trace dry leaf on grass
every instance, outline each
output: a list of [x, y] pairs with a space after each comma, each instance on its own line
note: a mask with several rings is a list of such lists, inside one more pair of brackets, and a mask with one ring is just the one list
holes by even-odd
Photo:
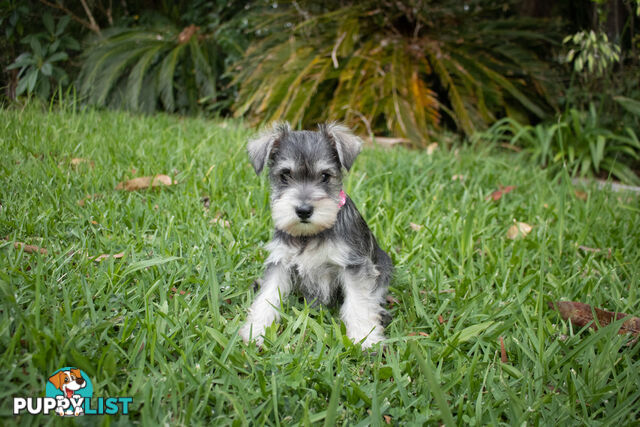
[[525, 237], [532, 231], [532, 226], [526, 223], [522, 222], [516, 222], [507, 230], [507, 238], [512, 240]]
[[400, 302], [399, 300], [391, 295], [387, 295], [386, 298], [387, 303], [389, 304], [389, 308], [392, 308], [395, 304], [399, 304]]
[[86, 195], [83, 199], [79, 200], [78, 200], [77, 204], [80, 206], [84, 206], [88, 200], [89, 201], [95, 200], [102, 197], [102, 195], [98, 193], [97, 193], [90, 195]]
[[386, 147], [392, 147], [398, 144], [403, 144], [411, 142], [409, 139], [405, 138], [388, 137], [374, 136], [373, 139], [370, 137], [365, 137], [364, 139], [365, 143], [378, 145]]
[[575, 190], [574, 193], [577, 198], [585, 201], [588, 199], [588, 195], [586, 192], [578, 190]]
[[[583, 251], [593, 253], [595, 254], [606, 251], [604, 249], [587, 247], [588, 246], [579, 245], [578, 248], [579, 249]], [[606, 249], [607, 253], [607, 258], [611, 258], [612, 252], [612, 248], [608, 248]]]
[[[39, 253], [43, 255], [45, 255], [48, 253], [47, 249], [39, 247], [35, 245], [28, 245], [22, 242], [14, 242], [14, 248], [17, 249], [22, 249], [24, 252], [29, 253]], [[4, 239], [7, 240], [9, 239]]]
[[422, 229], [423, 227], [422, 225], [411, 222], [410, 223], [410, 228], [415, 231], [418, 231]]
[[70, 161], [70, 165], [77, 168], [78, 167], [84, 164], [89, 166], [91, 168], [95, 167], [94, 166], [94, 162], [88, 159], [82, 158], [72, 158]]
[[454, 181], [460, 181], [460, 182], [464, 181], [465, 177], [464, 175], [456, 174], [452, 176], [451, 180]]
[[121, 258], [124, 256], [124, 252], [119, 252], [121, 253], [111, 254], [102, 254], [93, 259], [96, 262], [101, 262], [101, 261], [110, 257], [117, 259]]
[[127, 181], [121, 182], [115, 187], [116, 190], [120, 190], [133, 191], [144, 189], [151, 187], [155, 187], [168, 186], [177, 184], [177, 182], [170, 177], [166, 175], [161, 174], [154, 176], [139, 177]]
[[521, 152], [522, 150], [522, 148], [508, 143], [501, 143], [498, 145], [506, 149], [516, 152]]
[[230, 223], [228, 220], [224, 220], [220, 217], [222, 217], [222, 213], [220, 212], [216, 212], [215, 217], [208, 222], [211, 224], [218, 224], [222, 226], [223, 227], [228, 228], [230, 227]]
[[427, 156], [428, 155], [432, 155], [437, 148], [438, 150], [438, 143], [434, 142], [434, 143], [429, 144], [426, 149]]
[[631, 333], [637, 337], [640, 333], [640, 318], [631, 316], [624, 313], [616, 313], [593, 307], [593, 311], [591, 306], [585, 303], [569, 301], [548, 302], [549, 308], [554, 309], [559, 312], [563, 319], [567, 320], [579, 327], [589, 326], [595, 330], [599, 329], [595, 321], [594, 323], [593, 313], [595, 312], [599, 326], [603, 327], [617, 320], [626, 318], [618, 331], [619, 334]]
[[484, 199], [487, 200], [492, 199], [493, 201], [497, 201], [501, 199], [504, 194], [508, 194], [509, 193], [517, 188], [517, 186], [507, 186], [505, 187], [501, 185], [499, 185], [499, 189], [495, 191], [489, 196], [488, 196]]
[[201, 202], [203, 205], [204, 209], [208, 210], [210, 206], [210, 198], [207, 196], [205, 196], [201, 198]]
[[445, 322], [443, 317], [442, 315], [438, 315], [438, 321], [441, 325], [442, 324]]
[[391, 424], [392, 419], [391, 416], [387, 415], [384, 415], [383, 417], [386, 424]]
[[508, 363], [508, 360], [504, 343], [504, 340], [502, 336], [501, 335], [499, 339], [500, 341], [501, 361], [503, 363]]

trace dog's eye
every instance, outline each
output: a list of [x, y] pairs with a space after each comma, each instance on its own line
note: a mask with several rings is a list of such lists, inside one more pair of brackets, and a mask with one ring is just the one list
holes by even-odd
[[289, 169], [285, 169], [281, 171], [280, 176], [280, 180], [283, 182], [285, 182], [290, 178], [291, 174], [290, 170]]
[[321, 181], [324, 183], [328, 182], [330, 178], [330, 175], [327, 173], [323, 173], [321, 177]]
[[64, 380], [65, 383], [69, 382], [69, 380], [66, 376]]

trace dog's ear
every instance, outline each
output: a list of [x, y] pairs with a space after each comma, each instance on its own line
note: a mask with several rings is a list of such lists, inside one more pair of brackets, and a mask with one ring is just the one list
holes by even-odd
[[349, 129], [345, 126], [335, 122], [320, 125], [321, 130], [329, 140], [333, 142], [337, 151], [341, 165], [348, 170], [350, 169], [361, 149], [363, 141], [358, 137]]
[[250, 140], [247, 147], [250, 161], [257, 175], [259, 175], [263, 169], [273, 149], [278, 143], [281, 138], [290, 130], [290, 124], [286, 123], [275, 123], [261, 133], [256, 137]]
[[76, 379], [81, 378], [82, 378], [82, 375], [80, 370], [76, 368], [77, 369], [71, 369], [70, 372], [74, 375]]
[[62, 385], [63, 377], [65, 374], [62, 372], [58, 372], [49, 378], [49, 381], [54, 385], [56, 389], [60, 389], [61, 385]]

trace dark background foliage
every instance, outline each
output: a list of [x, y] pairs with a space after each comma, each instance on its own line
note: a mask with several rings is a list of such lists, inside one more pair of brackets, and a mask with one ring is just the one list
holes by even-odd
[[[368, 137], [393, 137], [417, 147], [444, 141], [443, 134], [452, 132], [465, 141], [521, 145], [542, 167], [558, 167], [568, 162], [575, 174], [593, 174], [637, 183], [640, 90], [638, 16], [640, 6], [637, 0], [496, 1], [492, 0], [446, 1], [273, 1], [27, 0], [0, 0], [0, 55], [2, 102], [7, 104], [33, 97], [47, 101], [71, 95], [80, 105], [127, 109], [143, 113], [164, 112], [247, 117], [254, 124], [286, 119], [304, 128], [325, 120], [341, 120]], [[556, 122], [562, 122], [561, 132], [550, 132]]]

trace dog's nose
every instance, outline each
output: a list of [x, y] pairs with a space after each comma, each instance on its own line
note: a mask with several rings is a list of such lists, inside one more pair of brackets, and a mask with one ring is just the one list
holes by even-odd
[[295, 210], [298, 217], [303, 220], [310, 218], [313, 212], [313, 206], [312, 206], [308, 204], [304, 204], [295, 208]]
[[77, 378], [76, 380], [76, 384], [77, 382], [80, 386], [81, 385], [85, 383], [85, 380], [82, 378]]

